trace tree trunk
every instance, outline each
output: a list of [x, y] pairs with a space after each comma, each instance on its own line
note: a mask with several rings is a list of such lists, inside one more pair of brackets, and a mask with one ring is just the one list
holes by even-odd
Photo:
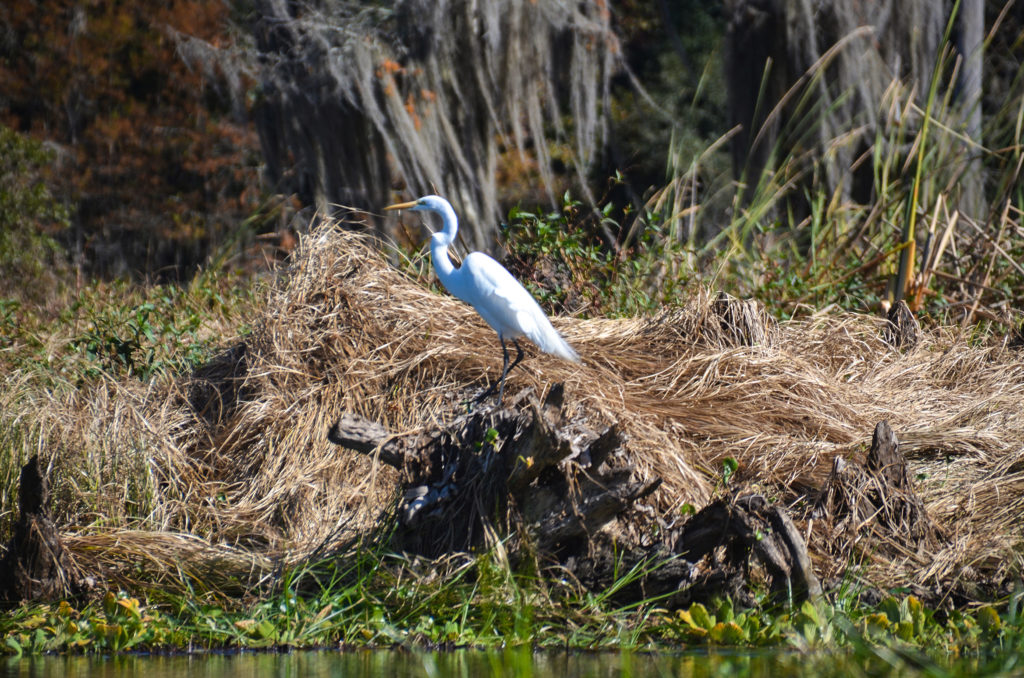
[[960, 102], [963, 113], [965, 133], [972, 143], [960, 185], [962, 193], [959, 209], [970, 218], [980, 223], [984, 221], [986, 212], [981, 158], [982, 130], [983, 57], [984, 39], [984, 0], [961, 0], [959, 12], [960, 38], [957, 45], [962, 61], [959, 79]]
[[[552, 207], [564, 186], [554, 184], [554, 162], [549, 149], [552, 138], [571, 149], [577, 177], [584, 177], [605, 137], [603, 131], [609, 104], [609, 82], [621, 55], [605, 2], [542, 3], [496, 0], [492, 2], [411, 0], [382, 5], [364, 0], [321, 0], [298, 3], [256, 0], [249, 27], [256, 45], [248, 60], [260, 84], [254, 110], [270, 181], [278, 192], [298, 194], [304, 202], [330, 214], [340, 205], [372, 213], [388, 202], [397, 185], [407, 199], [436, 192], [449, 198], [462, 220], [460, 239], [472, 250], [491, 249], [503, 214], [496, 195], [498, 157], [504, 148], [533, 161]], [[391, 236], [383, 222], [374, 226]]]
[[894, 77], [916, 85], [916, 101], [923, 106], [952, 2], [948, 0], [823, 0], [728, 0], [729, 21], [726, 38], [726, 73], [731, 122], [742, 127], [733, 144], [734, 171], [747, 182], [746, 199], [752, 198], [758, 182], [789, 161], [785, 179], [795, 181], [793, 190], [776, 189], [797, 223], [808, 211], [803, 189], [813, 181], [823, 182], [829, 191], [839, 189], [843, 198], [866, 203], [874, 198], [871, 162], [860, 162], [860, 171], [851, 170], [855, 160], [878, 142], [876, 135], [886, 139], [884, 102]]
[[0, 601], [11, 603], [35, 600], [54, 600], [78, 593], [81, 587], [70, 557], [48, 513], [49, 493], [48, 482], [39, 467], [39, 460], [36, 454], [21, 470], [19, 492], [19, 516], [13, 536], [0, 560]]

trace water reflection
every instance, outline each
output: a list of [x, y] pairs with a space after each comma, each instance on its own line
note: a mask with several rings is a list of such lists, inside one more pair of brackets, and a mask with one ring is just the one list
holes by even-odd
[[[848, 655], [805, 655], [789, 652], [740, 653], [736, 652], [639, 653], [533, 652], [526, 648], [500, 651], [459, 650], [444, 652], [419, 652], [397, 650], [321, 651], [300, 651], [289, 653], [245, 653], [166, 656], [62, 657], [38, 657], [5, 660], [5, 675], [29, 678], [168, 678], [172, 676], [235, 678], [274, 676], [281, 678], [329, 676], [462, 677], [497, 676], [541, 678], [598, 678], [683, 676], [701, 678], [736, 676], [830, 676], [912, 674], [909, 665], [893, 666], [874, 657], [856, 659]], [[958, 667], [953, 673], [971, 676], [971, 667]]]

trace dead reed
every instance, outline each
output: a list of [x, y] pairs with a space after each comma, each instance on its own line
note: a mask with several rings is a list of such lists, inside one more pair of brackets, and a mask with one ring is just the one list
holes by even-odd
[[[186, 580], [256, 583], [273, 568], [372, 531], [394, 501], [395, 475], [370, 459], [328, 444], [325, 433], [342, 411], [352, 411], [407, 433], [451, 417], [501, 369], [497, 337], [469, 306], [417, 284], [392, 266], [360, 236], [324, 224], [306, 238], [246, 336], [194, 374], [159, 378], [147, 383], [106, 380], [85, 389], [58, 389], [7, 403], [63, 477], [58, 497], [68, 508], [62, 518], [77, 530], [68, 543], [83, 570], [108, 573], [115, 579]], [[854, 556], [864, 576], [877, 585], [1005, 578], [1021, 571], [1021, 520], [1024, 504], [1024, 360], [1020, 351], [994, 341], [977, 345], [961, 329], [927, 329], [915, 347], [904, 354], [883, 341], [883, 319], [837, 312], [776, 324], [754, 305], [700, 292], [653, 317], [618, 320], [556, 318], [555, 324], [584, 359], [578, 366], [533, 351], [509, 379], [509, 394], [563, 382], [575, 416], [595, 426], [619, 421], [644, 474], [664, 479], [653, 504], [667, 515], [689, 502], [700, 507], [719, 489], [721, 461], [730, 456], [741, 462], [738, 478], [799, 509], [824, 481], [836, 456], [861, 460], [877, 421], [887, 420], [897, 433], [928, 512], [949, 538], [932, 549], [878, 558], [869, 544]], [[818, 547], [814, 523], [804, 522], [820, 576], [840, 576], [854, 557], [834, 558]]]

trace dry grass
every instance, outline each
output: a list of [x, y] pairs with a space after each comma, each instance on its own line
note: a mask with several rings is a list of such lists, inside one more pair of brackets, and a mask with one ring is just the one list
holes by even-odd
[[[325, 432], [343, 410], [359, 413], [403, 433], [443, 421], [462, 409], [461, 401], [498, 376], [501, 363], [497, 338], [469, 306], [421, 287], [385, 263], [360, 237], [324, 226], [305, 239], [250, 335], [196, 374], [148, 384], [103, 382], [86, 390], [68, 390], [20, 404], [23, 420], [39, 422], [39, 440], [63, 475], [68, 506], [98, 507], [97, 515], [64, 516], [82, 529], [68, 542], [83, 568], [113, 573], [141, 560], [160, 578], [173, 579], [175, 568], [254, 582], [277, 564], [371, 531], [392, 502], [396, 475], [363, 456], [329, 445]], [[700, 506], [715, 492], [722, 458], [732, 455], [741, 463], [739, 477], [781, 500], [799, 502], [807, 490], [821, 486], [836, 455], [860, 460], [878, 420], [889, 420], [908, 456], [927, 510], [950, 538], [931, 552], [907, 549], [903, 557], [874, 557], [870, 545], [858, 552], [865, 576], [879, 585], [1019, 575], [1024, 494], [1024, 359], [1019, 351], [994, 343], [974, 347], [959, 329], [929, 330], [909, 353], [902, 354], [883, 342], [879, 318], [846, 314], [759, 325], [757, 308], [701, 294], [655, 317], [620, 320], [554, 320], [584, 361], [578, 366], [530, 350], [525, 366], [510, 376], [508, 393], [565, 382], [569, 407], [593, 426], [618, 421], [628, 434], [641, 471], [665, 480], [653, 501], [667, 513], [687, 502]], [[818, 575], [839, 575], [851, 561], [827, 558], [816, 552]], [[124, 503], [137, 496], [147, 505], [146, 520], [127, 521]], [[117, 465], [139, 469], [145, 481], [121, 485]], [[108, 478], [99, 487], [81, 478]]]

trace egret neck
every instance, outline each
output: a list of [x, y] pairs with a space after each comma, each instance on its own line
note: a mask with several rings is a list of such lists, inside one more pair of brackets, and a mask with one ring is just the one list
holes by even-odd
[[447, 290], [460, 299], [469, 303], [464, 292], [464, 283], [454, 275], [457, 270], [449, 258], [447, 249], [455, 240], [458, 228], [457, 217], [451, 204], [440, 198], [428, 208], [421, 203], [422, 199], [392, 205], [382, 208], [386, 211], [403, 209], [433, 211], [442, 218], [443, 225], [442, 230], [431, 234], [431, 256], [434, 267], [439, 279]]
[[431, 254], [432, 262], [438, 277], [446, 289], [461, 300], [468, 301], [465, 292], [466, 281], [455, 275], [456, 269], [449, 256], [448, 249], [455, 239], [458, 227], [457, 217], [452, 207], [445, 201], [437, 211], [443, 221], [443, 229], [431, 235]]

